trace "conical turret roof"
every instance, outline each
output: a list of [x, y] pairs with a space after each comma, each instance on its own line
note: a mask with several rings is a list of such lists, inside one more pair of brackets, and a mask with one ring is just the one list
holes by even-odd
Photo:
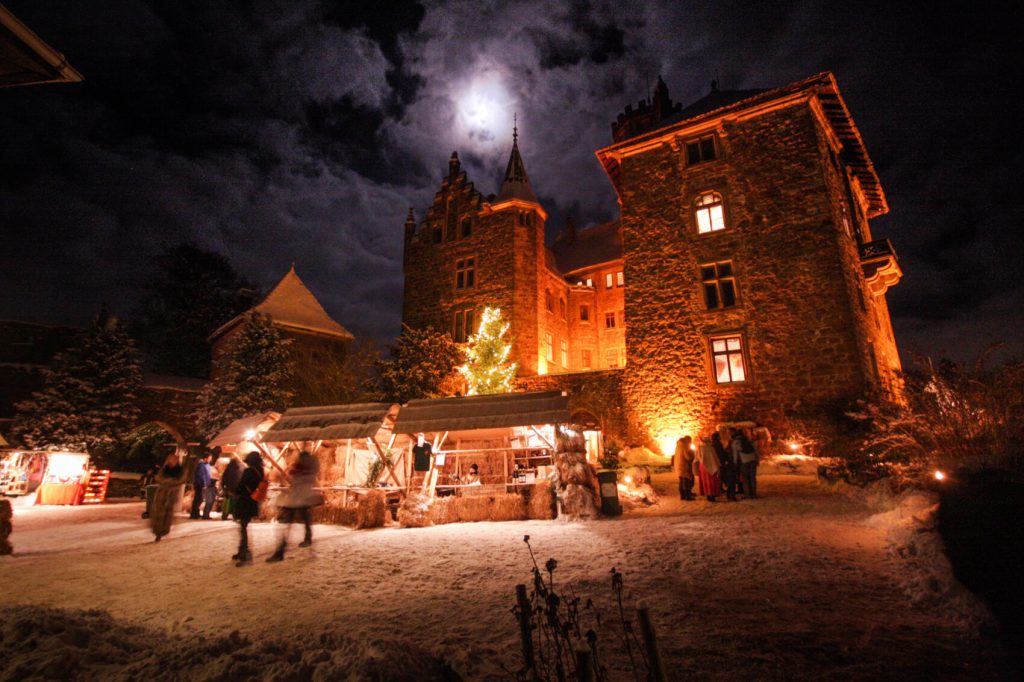
[[513, 145], [502, 185], [496, 200], [499, 203], [505, 201], [517, 199], [523, 201], [539, 204], [530, 184], [523, 160], [518, 147], [518, 137], [517, 128], [514, 128]]

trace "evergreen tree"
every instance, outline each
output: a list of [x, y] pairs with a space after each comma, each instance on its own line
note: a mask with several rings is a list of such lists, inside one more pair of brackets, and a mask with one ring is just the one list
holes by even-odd
[[142, 301], [133, 324], [133, 332], [153, 371], [185, 376], [206, 377], [209, 372], [210, 355], [209, 336], [220, 326], [257, 303], [259, 289], [239, 276], [228, 261], [220, 254], [205, 250], [192, 243], [183, 243], [166, 249], [157, 259], [155, 277], [146, 287], [148, 293]]
[[430, 329], [414, 329], [403, 325], [402, 333], [391, 347], [391, 359], [376, 362], [381, 389], [382, 400], [403, 403], [413, 399], [438, 397], [455, 394], [455, 387], [453, 381], [458, 379], [457, 367], [466, 360], [462, 351], [449, 334]]
[[511, 348], [511, 341], [505, 338], [509, 327], [508, 323], [504, 322], [499, 308], [486, 307], [483, 312], [477, 334], [469, 338], [467, 349], [468, 362], [459, 369], [468, 381], [468, 395], [504, 393], [512, 391], [516, 368], [516, 363], [507, 361]]
[[281, 411], [288, 405], [293, 395], [289, 387], [292, 377], [291, 360], [288, 346], [292, 342], [282, 337], [269, 318], [253, 313], [248, 316], [231, 343], [226, 372], [208, 385], [201, 394], [198, 421], [201, 432], [210, 439], [234, 420], [249, 415], [272, 410]]
[[28, 446], [37, 448], [54, 447], [73, 449], [85, 448], [90, 454], [103, 456], [121, 436], [135, 426], [138, 415], [136, 396], [142, 384], [140, 366], [133, 343], [116, 319], [102, 313], [78, 336], [67, 350], [56, 355], [50, 367], [44, 371], [42, 389], [18, 405], [13, 433]]

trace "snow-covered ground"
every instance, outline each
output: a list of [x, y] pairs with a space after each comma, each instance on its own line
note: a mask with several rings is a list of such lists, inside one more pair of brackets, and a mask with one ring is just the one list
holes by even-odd
[[[531, 564], [523, 536], [529, 534], [539, 560], [558, 559], [558, 578], [611, 614], [610, 568], [624, 571], [627, 593], [649, 604], [671, 679], [876, 679], [990, 678], [997, 676], [1001, 660], [994, 644], [978, 633], [985, 611], [953, 581], [930, 526], [932, 500], [917, 494], [898, 507], [869, 506], [866, 496], [830, 489], [803, 475], [768, 475], [761, 480], [762, 500], [681, 503], [666, 493], [656, 506], [618, 518], [591, 522], [537, 521], [457, 524], [419, 529], [358, 530], [317, 525], [312, 549], [291, 548], [284, 563], [266, 564], [277, 528], [271, 523], [251, 527], [257, 558], [252, 566], [237, 569], [228, 558], [235, 550], [237, 528], [232, 522], [182, 520], [161, 543], [153, 543], [138, 503], [110, 504], [95, 508], [17, 508], [14, 516], [13, 557], [0, 557], [0, 609], [15, 604], [106, 610], [120, 622], [151, 627], [188, 642], [197, 635], [226, 636], [234, 629], [251, 638], [306, 636], [327, 631], [359, 641], [382, 638], [409, 642], [445, 659], [466, 679], [504, 678], [520, 664], [517, 628], [511, 612], [515, 583], [529, 583]], [[668, 494], [674, 481], [664, 474], [655, 476], [655, 487]], [[604, 659], [618, 667], [622, 659], [610, 641]]]

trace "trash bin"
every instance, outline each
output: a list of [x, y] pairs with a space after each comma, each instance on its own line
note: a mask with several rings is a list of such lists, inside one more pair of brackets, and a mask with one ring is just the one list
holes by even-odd
[[149, 518], [152, 506], [156, 492], [159, 486], [155, 484], [151, 484], [146, 487], [146, 507], [141, 518]]
[[600, 489], [601, 499], [601, 510], [603, 514], [611, 516], [622, 514], [622, 509], [619, 502], [617, 486], [617, 472], [614, 470], [600, 470], [597, 474]]

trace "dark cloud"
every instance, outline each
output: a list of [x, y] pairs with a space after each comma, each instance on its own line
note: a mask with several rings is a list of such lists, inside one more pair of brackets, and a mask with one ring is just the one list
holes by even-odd
[[249, 277], [271, 286], [292, 262], [331, 313], [357, 333], [386, 337], [397, 332], [400, 312], [402, 225], [409, 205], [422, 217], [456, 148], [470, 177], [484, 195], [497, 190], [510, 146], [513, 113], [518, 113], [520, 144], [534, 187], [549, 213], [552, 237], [571, 214], [581, 226], [615, 217], [615, 196], [592, 152], [610, 142], [610, 123], [625, 104], [642, 98], [660, 73], [677, 101], [690, 102], [705, 94], [712, 78], [735, 89], [777, 85], [832, 69], [881, 175], [893, 212], [872, 222], [876, 236], [893, 239], [907, 276], [888, 296], [898, 337], [905, 345], [965, 357], [999, 337], [1018, 355], [1024, 354], [1021, 262], [1024, 218], [1017, 178], [1024, 154], [1013, 133], [1021, 116], [1020, 19], [1009, 5], [920, 12], [911, 6], [790, 0], [767, 5], [729, 0], [713, 3], [568, 1], [389, 3], [319, 0], [263, 0], [251, 3], [114, 0], [71, 4], [54, 0], [6, 0], [5, 4], [87, 76], [83, 84], [0, 90], [0, 217], [5, 239], [0, 255], [0, 317], [81, 324], [102, 301], [123, 312], [131, 309], [162, 245], [188, 239], [223, 252]]

